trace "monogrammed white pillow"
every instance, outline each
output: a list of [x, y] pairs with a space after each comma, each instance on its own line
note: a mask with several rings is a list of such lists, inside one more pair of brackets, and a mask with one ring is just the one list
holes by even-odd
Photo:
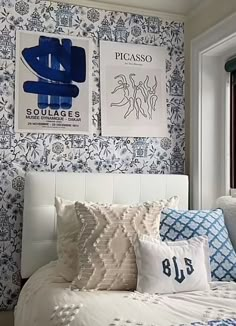
[[62, 276], [66, 281], [72, 281], [76, 275], [77, 269], [77, 241], [79, 230], [79, 225], [76, 214], [74, 204], [76, 202], [57, 197], [55, 199], [55, 204], [57, 216], [57, 251], [58, 259], [56, 267], [56, 271], [58, 275]]
[[136, 260], [138, 272], [137, 285], [137, 291], [144, 293], [156, 293], [161, 294], [194, 291], [209, 290], [209, 283], [211, 279], [209, 257], [208, 238], [204, 236], [195, 237], [188, 240], [183, 240], [172, 242], [163, 242], [159, 239], [148, 236], [141, 236], [136, 240], [135, 247]]

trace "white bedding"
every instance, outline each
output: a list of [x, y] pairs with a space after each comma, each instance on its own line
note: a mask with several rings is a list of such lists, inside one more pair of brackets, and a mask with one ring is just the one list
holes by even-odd
[[85, 292], [73, 291], [69, 289], [70, 283], [64, 283], [62, 279], [55, 276], [55, 262], [52, 262], [36, 272], [28, 281], [22, 290], [15, 312], [15, 326], [164, 326], [179, 325], [183, 326], [188, 325], [236, 325], [236, 283], [215, 282], [211, 284], [211, 289], [207, 291], [166, 295], [154, 295], [142, 294], [135, 292], [112, 292], [114, 291]]

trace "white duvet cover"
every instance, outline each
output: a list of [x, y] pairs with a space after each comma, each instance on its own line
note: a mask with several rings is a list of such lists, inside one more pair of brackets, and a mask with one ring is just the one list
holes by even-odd
[[154, 295], [142, 294], [135, 292], [115, 292], [109, 291], [87, 292], [73, 291], [69, 289], [70, 284], [55, 276], [55, 262], [52, 262], [39, 270], [29, 279], [22, 290], [15, 312], [15, 326], [167, 326], [176, 325], [180, 326], [193, 325], [236, 325], [236, 283], [215, 282], [211, 284], [211, 290], [207, 291], [196, 292], [167, 295]]

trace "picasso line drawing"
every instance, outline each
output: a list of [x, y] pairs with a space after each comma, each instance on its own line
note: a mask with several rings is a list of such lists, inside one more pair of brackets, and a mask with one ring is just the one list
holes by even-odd
[[127, 82], [125, 75], [121, 74], [116, 76], [115, 75], [114, 79], [118, 79], [117, 84], [118, 82], [118, 86], [111, 92], [111, 94], [115, 94], [117, 91], [122, 90], [123, 90], [124, 96], [123, 94], [123, 98], [120, 102], [116, 103], [112, 103], [111, 106], [125, 106], [128, 102], [130, 105], [129, 89], [130, 85]]
[[143, 86], [142, 91], [144, 95], [144, 100], [146, 104], [147, 102], [147, 112], [150, 120], [151, 118], [152, 120], [152, 112], [156, 110], [156, 105], [158, 98], [157, 94], [156, 96], [157, 84], [157, 80], [155, 75], [154, 78], [155, 82], [153, 86], [154, 87], [151, 87], [148, 85], [149, 81], [149, 76], [146, 76], [146, 78], [143, 84]]
[[156, 75], [154, 78], [154, 84], [151, 88], [149, 85], [149, 81], [150, 77], [147, 75], [144, 81], [140, 81], [136, 83], [134, 78], [137, 74], [132, 73], [128, 76], [130, 83], [127, 82], [127, 78], [124, 74], [120, 74], [114, 77], [118, 84], [115, 88], [111, 93], [112, 95], [119, 91], [123, 91], [123, 97], [120, 102], [112, 102], [110, 107], [124, 107], [128, 105], [128, 107], [124, 115], [124, 119], [131, 115], [134, 110], [136, 119], [140, 119], [140, 114], [145, 118], [152, 120], [152, 114], [156, 109], [156, 105], [158, 98], [156, 94], [157, 88], [157, 84], [158, 86]]
[[86, 56], [84, 48], [75, 46], [72, 45], [72, 41], [66, 38], [60, 39], [53, 37], [40, 36], [39, 38], [38, 45], [28, 48], [23, 49], [22, 54], [22, 58], [27, 68], [37, 76], [38, 81], [27, 81], [23, 83], [23, 88], [26, 93], [38, 94], [38, 106], [40, 109], [44, 109], [48, 107], [55, 110], [60, 108], [69, 109], [72, 107], [72, 98], [79, 96], [79, 87], [71, 82], [82, 83], [86, 81]]

